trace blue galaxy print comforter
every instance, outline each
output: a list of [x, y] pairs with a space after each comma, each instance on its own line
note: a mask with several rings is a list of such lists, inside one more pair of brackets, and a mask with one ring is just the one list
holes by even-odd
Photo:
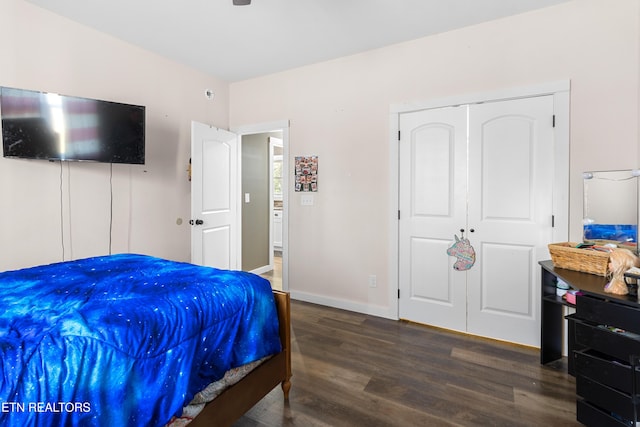
[[166, 423], [206, 385], [222, 377], [226, 370], [280, 351], [277, 314], [269, 282], [251, 273], [218, 270], [141, 255], [123, 254], [60, 263], [0, 273], [0, 426], [160, 426]]

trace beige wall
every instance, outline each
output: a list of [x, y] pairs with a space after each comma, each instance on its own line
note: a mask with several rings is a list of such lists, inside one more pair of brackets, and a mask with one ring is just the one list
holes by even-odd
[[[285, 119], [290, 119], [290, 155], [319, 155], [319, 188], [313, 208], [301, 207], [298, 193], [290, 193], [289, 252], [289, 286], [294, 296], [382, 315], [393, 313], [394, 300], [389, 289], [389, 208], [392, 191], [389, 187], [389, 113], [390, 105], [567, 80], [571, 80], [570, 231], [571, 239], [581, 239], [582, 195], [581, 171], [638, 167], [638, 95], [640, 2], [636, 0], [577, 0], [562, 5], [273, 75], [232, 84], [230, 118], [231, 126]], [[368, 288], [369, 274], [377, 275], [378, 288]], [[254, 101], [268, 98], [268, 104]]]
[[[181, 260], [190, 260], [190, 185], [186, 173], [190, 154], [190, 121], [197, 120], [228, 128], [228, 84], [60, 17], [21, 0], [2, 0], [0, 8], [0, 85], [145, 105], [147, 114], [146, 166], [113, 165], [113, 229], [111, 246], [114, 252], [132, 251]], [[66, 259], [105, 254], [109, 249], [110, 205], [110, 165], [90, 163], [54, 163], [0, 158], [0, 270], [62, 260], [63, 240]], [[204, 97], [205, 88], [213, 90], [216, 95], [213, 103]]]
[[[267, 132], [242, 136], [242, 181], [241, 185], [242, 221], [242, 270], [249, 271], [269, 265], [269, 254], [270, 250], [269, 229], [271, 221], [269, 170], [269, 137], [274, 135]], [[248, 204], [245, 199], [245, 194], [249, 194], [250, 200]]]

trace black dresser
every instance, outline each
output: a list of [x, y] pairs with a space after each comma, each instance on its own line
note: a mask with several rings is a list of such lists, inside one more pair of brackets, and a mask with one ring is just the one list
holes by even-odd
[[[569, 373], [576, 376], [577, 420], [588, 426], [634, 426], [640, 417], [638, 413], [640, 392], [640, 368], [634, 369], [633, 365], [640, 365], [640, 307], [637, 296], [618, 296], [605, 293], [604, 286], [607, 280], [603, 277], [553, 267], [552, 261], [542, 261], [542, 274], [541, 363], [546, 363], [561, 357], [562, 335], [562, 305], [574, 306], [577, 311], [568, 317], [568, 333]], [[561, 279], [572, 287], [581, 291], [575, 305], [570, 304], [556, 295], [556, 278]]]

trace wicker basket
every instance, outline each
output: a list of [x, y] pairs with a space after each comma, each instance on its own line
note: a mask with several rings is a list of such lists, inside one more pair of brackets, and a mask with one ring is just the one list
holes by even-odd
[[577, 243], [567, 242], [565, 243], [559, 243], [549, 244], [548, 247], [553, 263], [555, 267], [573, 270], [602, 276], [606, 276], [608, 271], [609, 253], [595, 250], [585, 249], [576, 249]]

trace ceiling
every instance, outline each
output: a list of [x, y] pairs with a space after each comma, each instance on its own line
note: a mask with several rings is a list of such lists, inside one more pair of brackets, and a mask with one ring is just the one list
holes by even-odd
[[233, 6], [231, 0], [26, 0], [31, 3], [125, 41], [230, 82], [256, 77], [348, 55], [562, 3], [569, 0], [253, 0], [249, 6]]

